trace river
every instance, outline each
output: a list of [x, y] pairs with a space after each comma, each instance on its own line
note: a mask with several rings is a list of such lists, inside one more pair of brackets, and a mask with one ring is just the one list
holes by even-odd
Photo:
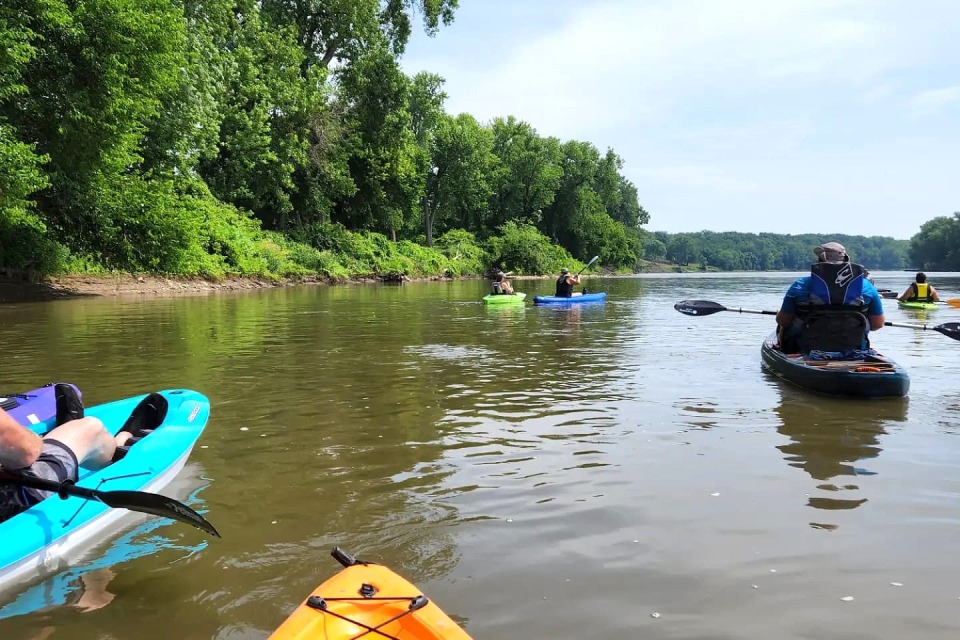
[[[328, 552], [336, 544], [365, 559], [385, 563], [418, 585], [478, 640], [613, 638], [957, 638], [960, 625], [960, 343], [936, 333], [889, 327], [873, 335], [873, 345], [905, 366], [913, 377], [909, 399], [864, 401], [827, 399], [788, 386], [760, 370], [759, 345], [774, 323], [769, 317], [728, 313], [692, 319], [672, 310], [676, 300], [704, 297], [729, 306], [774, 309], [795, 274], [749, 273], [585, 279], [589, 288], [608, 291], [607, 303], [566, 309], [535, 307], [530, 300], [553, 286], [547, 281], [514, 282], [530, 295], [525, 306], [488, 307], [479, 303], [487, 284], [475, 281], [384, 286], [302, 287], [174, 298], [99, 298], [2, 305], [4, 391], [32, 388], [55, 379], [78, 383], [88, 405], [164, 388], [189, 387], [211, 398], [212, 418], [174, 492], [205, 513], [224, 536], [218, 541], [181, 524], [148, 519], [117, 533], [70, 572], [0, 593], [0, 638], [264, 639], [312, 589], [338, 569]], [[960, 276], [929, 274], [944, 297], [960, 296]], [[875, 273], [878, 287], [904, 288], [910, 273]], [[960, 310], [944, 307], [926, 315], [930, 322], [960, 321]], [[885, 300], [887, 319], [909, 322], [919, 317]]]

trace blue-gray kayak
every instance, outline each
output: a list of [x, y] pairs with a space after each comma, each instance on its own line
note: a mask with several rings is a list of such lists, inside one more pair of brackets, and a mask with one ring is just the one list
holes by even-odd
[[868, 398], [905, 396], [909, 392], [910, 380], [905, 369], [890, 359], [878, 354], [852, 360], [812, 360], [800, 354], [785, 354], [776, 345], [776, 335], [772, 334], [764, 342], [761, 349], [762, 364], [765, 369], [782, 379], [805, 389], [828, 394]]

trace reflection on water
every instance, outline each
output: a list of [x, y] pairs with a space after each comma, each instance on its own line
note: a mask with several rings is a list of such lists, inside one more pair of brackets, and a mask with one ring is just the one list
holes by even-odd
[[[906, 398], [895, 398], [870, 401], [824, 397], [812, 401], [811, 397], [801, 391], [784, 388], [782, 400], [776, 410], [781, 422], [776, 430], [791, 439], [791, 443], [778, 446], [791, 466], [805, 470], [814, 480], [826, 481], [815, 486], [820, 495], [811, 495], [808, 500], [809, 507], [826, 510], [854, 509], [867, 501], [860, 485], [860, 478], [875, 475], [863, 461], [877, 457], [882, 450], [881, 437], [887, 434], [885, 426], [892, 422], [906, 421], [908, 402]], [[811, 523], [814, 527], [833, 529], [835, 525], [827, 523]]]
[[[186, 545], [177, 542], [173, 537], [160, 533], [168, 523], [163, 519], [151, 518], [114, 540], [105, 549], [88, 551], [86, 559], [23, 590], [11, 588], [4, 592], [14, 598], [0, 608], [0, 620], [47, 610], [59, 606], [70, 605], [82, 612], [90, 612], [108, 605], [117, 595], [108, 591], [108, 583], [117, 576], [112, 567], [150, 556], [164, 556], [167, 567], [186, 561], [207, 547], [207, 541]], [[196, 478], [198, 471], [195, 464], [190, 463], [177, 481], [165, 488], [163, 494], [177, 498], [201, 513], [205, 513], [200, 496], [206, 486], [196, 488], [184, 498], [177, 486], [184, 486], [188, 478]], [[140, 514], [133, 514], [131, 520], [144, 519]]]
[[[211, 397], [211, 424], [191, 459], [213, 482], [203, 490], [203, 507], [225, 537], [207, 544], [201, 533], [158, 520], [146, 538], [163, 537], [175, 547], [114, 562], [104, 550], [86, 567], [98, 573], [85, 580], [71, 571], [35, 587], [38, 605], [25, 604], [27, 595], [0, 596], [0, 605], [32, 611], [0, 620], [0, 638], [183, 638], [262, 639], [318, 584], [337, 570], [327, 555], [334, 544], [395, 569], [419, 586], [480, 640], [636, 635], [678, 638], [860, 637], [956, 638], [960, 545], [955, 500], [960, 493], [960, 396], [953, 382], [960, 373], [960, 349], [948, 349], [943, 336], [900, 329], [878, 331], [873, 344], [909, 369], [913, 382], [910, 402], [837, 400], [811, 395], [761, 373], [758, 345], [771, 329], [770, 318], [726, 313], [695, 319], [675, 313], [673, 303], [682, 298], [714, 299], [726, 305], [774, 310], [796, 274], [668, 274], [590, 281], [588, 287], [609, 292], [604, 305], [534, 307], [532, 296], [552, 290], [552, 281], [523, 281], [526, 305], [482, 305], [487, 282], [412, 283], [399, 287], [309, 287], [181, 299], [87, 300], [0, 307], [5, 364], [3, 388], [32, 388], [51, 379], [76, 380], [89, 404], [165, 387], [195, 387]], [[70, 604], [83, 594], [110, 602], [85, 614]], [[936, 278], [939, 289], [960, 288], [960, 279]], [[893, 305], [887, 318], [909, 322]], [[124, 537], [111, 541], [110, 551], [125, 547]]]

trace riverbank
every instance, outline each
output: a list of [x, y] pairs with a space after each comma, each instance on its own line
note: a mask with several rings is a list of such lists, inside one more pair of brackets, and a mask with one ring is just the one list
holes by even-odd
[[[216, 280], [193, 277], [171, 277], [151, 275], [125, 274], [94, 275], [88, 274], [76, 274], [46, 277], [38, 281], [32, 281], [23, 274], [0, 273], [0, 303], [31, 302], [80, 297], [157, 296], [201, 295], [219, 292], [306, 285], [385, 284], [418, 281], [438, 281], [458, 279], [478, 279], [479, 276], [448, 277], [444, 276], [388, 278], [384, 277], [358, 276], [338, 279], [317, 276], [306, 276], [297, 278], [275, 279], [244, 277], [234, 277]], [[639, 273], [661, 272], [677, 272], [688, 269], [665, 263], [648, 263], [641, 265]], [[554, 275], [540, 276], [510, 276], [515, 280], [540, 279], [552, 279]], [[603, 274], [594, 272], [589, 277], [603, 277]]]

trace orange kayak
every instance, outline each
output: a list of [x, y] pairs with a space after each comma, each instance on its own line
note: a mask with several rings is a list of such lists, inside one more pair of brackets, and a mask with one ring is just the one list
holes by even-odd
[[312, 593], [271, 636], [269, 640], [351, 640], [361, 638], [372, 640], [471, 640], [470, 636], [413, 585], [384, 566], [356, 560], [338, 548], [334, 548], [332, 554], [345, 568], [315, 589]]

